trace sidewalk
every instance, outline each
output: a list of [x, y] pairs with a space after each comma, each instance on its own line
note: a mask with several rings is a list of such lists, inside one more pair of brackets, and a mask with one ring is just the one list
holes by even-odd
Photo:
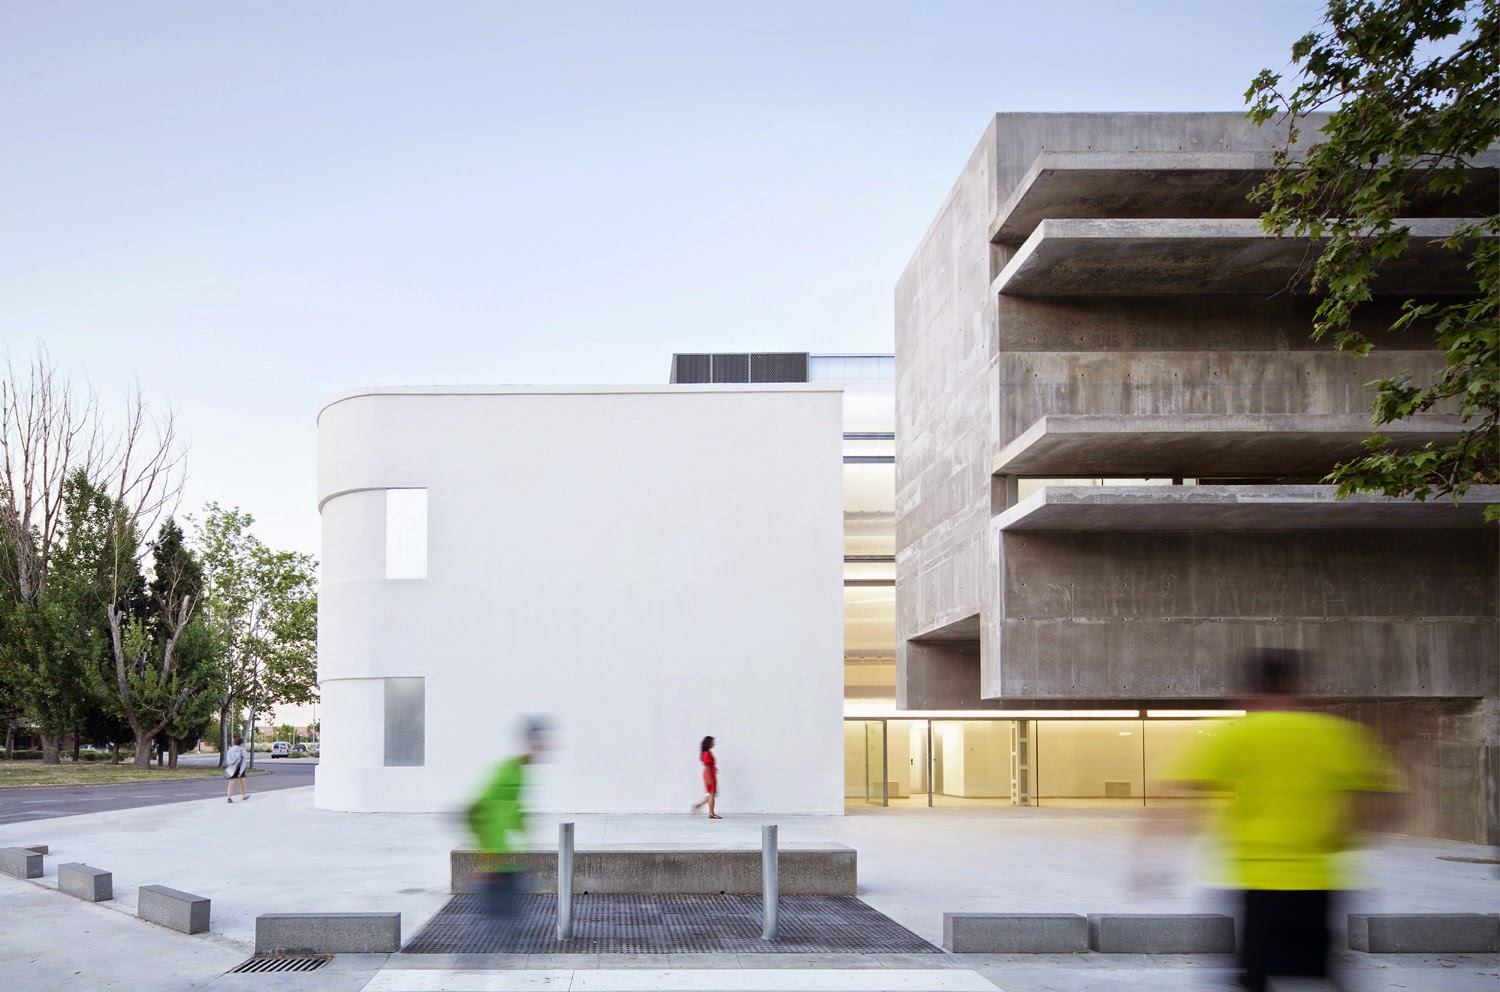
[[[412, 936], [448, 899], [448, 851], [467, 842], [457, 816], [335, 813], [313, 809], [310, 787], [256, 795], [232, 806], [217, 799], [0, 826], [0, 846], [51, 844], [42, 885], [0, 877], [0, 912], [7, 921], [7, 938], [0, 948], [0, 987], [33, 989], [199, 989], [253, 953], [254, 917], [265, 912], [400, 911], [404, 938]], [[1140, 894], [1129, 884], [1129, 866], [1141, 854], [1165, 864], [1201, 861], [1167, 840], [1136, 850], [1139, 810], [969, 809], [862, 810], [843, 817], [776, 817], [783, 843], [836, 840], [859, 850], [860, 898], [928, 940], [940, 944], [943, 912], [1221, 912], [1215, 894], [1192, 885], [1186, 871], [1168, 890]], [[1391, 838], [1366, 855], [1372, 886], [1353, 907], [1363, 911], [1498, 912], [1500, 893], [1495, 866], [1438, 860], [1440, 856], [1488, 857], [1490, 849], [1452, 843]], [[1204, 967], [1228, 967], [1228, 961], [1154, 960], [1085, 954], [1062, 959], [962, 957], [961, 967], [978, 969], [1003, 989], [1139, 987], [1129, 973], [1167, 989], [1205, 980]], [[761, 818], [737, 818], [728, 810], [724, 821], [678, 816], [575, 816], [579, 845], [659, 843], [759, 847]], [[213, 899], [212, 934], [188, 937], [133, 920], [137, 886], [160, 883]], [[1425, 966], [1430, 988], [1495, 988], [1494, 962], [1456, 957], [1424, 964], [1407, 956], [1364, 956], [1361, 965], [1398, 976]], [[54, 893], [56, 863], [78, 860], [114, 872], [115, 901], [91, 906]], [[555, 843], [557, 817], [539, 817], [532, 828], [539, 847]], [[336, 987], [360, 988], [381, 963], [365, 961]], [[231, 976], [257, 985], [214, 983], [214, 988], [273, 988], [265, 976]], [[1078, 984], [1110, 975], [1114, 984]]]

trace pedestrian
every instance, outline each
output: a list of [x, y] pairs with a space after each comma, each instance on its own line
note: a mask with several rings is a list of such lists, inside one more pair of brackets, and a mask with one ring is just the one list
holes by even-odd
[[695, 813], [706, 805], [710, 819], [723, 819], [716, 813], [717, 779], [716, 761], [713, 752], [716, 740], [711, 736], [705, 736], [700, 743], [700, 760], [703, 766], [703, 780], [706, 793], [705, 798], [692, 806], [692, 812]]
[[1304, 657], [1296, 650], [1262, 649], [1249, 658], [1252, 687], [1245, 718], [1207, 737], [1186, 756], [1177, 778], [1198, 788], [1230, 793], [1230, 803], [1213, 824], [1225, 858], [1229, 885], [1237, 890], [1244, 923], [1239, 955], [1245, 989], [1262, 992], [1272, 976], [1328, 978], [1331, 919], [1340, 901], [1340, 891], [1353, 886], [1342, 870], [1341, 854], [1357, 844], [1360, 828], [1372, 826], [1389, 814], [1397, 776], [1372, 734], [1360, 724], [1306, 709], [1300, 698]]
[[243, 737], [235, 737], [232, 745], [225, 754], [224, 773], [227, 780], [226, 787], [226, 797], [228, 802], [232, 804], [232, 795], [235, 782], [238, 781], [243, 800], [248, 800], [246, 780], [248, 757], [243, 745]]
[[482, 851], [489, 855], [489, 870], [483, 876], [483, 906], [493, 925], [500, 926], [512, 920], [519, 910], [520, 897], [525, 887], [523, 870], [512, 857], [515, 846], [524, 836], [527, 815], [522, 802], [528, 766], [542, 759], [547, 749], [547, 722], [538, 716], [525, 719], [522, 726], [523, 752], [498, 765], [487, 786], [468, 812], [468, 824]]

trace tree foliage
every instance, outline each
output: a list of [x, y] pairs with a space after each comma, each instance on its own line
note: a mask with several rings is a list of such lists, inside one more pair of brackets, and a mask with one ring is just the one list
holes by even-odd
[[[1312, 336], [1332, 334], [1339, 351], [1367, 355], [1375, 344], [1351, 325], [1351, 314], [1378, 290], [1380, 266], [1409, 249], [1411, 234], [1404, 221], [1414, 203], [1450, 200], [1474, 179], [1474, 160], [1500, 140], [1500, 36], [1497, 31], [1497, 0], [1329, 0], [1323, 25], [1294, 44], [1295, 84], [1285, 88], [1280, 73], [1262, 71], [1246, 93], [1251, 120], [1289, 120], [1287, 145], [1276, 152], [1273, 172], [1255, 193], [1268, 231], [1323, 241], [1312, 274], [1314, 292], [1322, 293]], [[1366, 442], [1367, 455], [1338, 466], [1328, 479], [1338, 484], [1340, 497], [1356, 491], [1425, 499], [1434, 495], [1460, 496], [1473, 485], [1500, 483], [1500, 326], [1497, 322], [1497, 277], [1500, 273], [1500, 218], [1491, 202], [1488, 215], [1467, 217], [1441, 245], [1466, 257], [1474, 293], [1459, 298], [1407, 300], [1392, 330], [1431, 328], [1447, 363], [1434, 381], [1420, 381], [1408, 371], [1372, 382], [1374, 435]], [[1457, 412], [1465, 427], [1454, 440], [1403, 451], [1377, 429], [1424, 412]], [[1310, 114], [1329, 110], [1329, 122], [1314, 136], [1301, 134], [1298, 124]], [[1490, 506], [1486, 518], [1500, 520], [1500, 507]]]
[[221, 753], [226, 749], [241, 707], [248, 707], [252, 723], [259, 708], [284, 703], [307, 703], [316, 698], [316, 564], [309, 555], [270, 549], [250, 531], [255, 519], [246, 512], [209, 503], [205, 518], [194, 526], [194, 542], [205, 569], [205, 620], [220, 649], [214, 675], [221, 721]]

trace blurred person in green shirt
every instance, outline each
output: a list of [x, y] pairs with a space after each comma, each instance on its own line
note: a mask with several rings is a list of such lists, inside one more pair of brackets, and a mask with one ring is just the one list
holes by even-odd
[[499, 764], [482, 793], [469, 809], [466, 820], [482, 852], [495, 856], [489, 859], [492, 870], [485, 875], [483, 885], [483, 904], [488, 915], [498, 924], [514, 918], [519, 908], [519, 898], [525, 888], [523, 869], [512, 858], [515, 849], [524, 839], [527, 815], [523, 803], [527, 766], [544, 758], [548, 745], [548, 727], [544, 719], [533, 717], [523, 720], [523, 752]]
[[1248, 659], [1252, 689], [1244, 718], [1217, 731], [1189, 752], [1173, 777], [1202, 790], [1225, 792], [1231, 799], [1209, 822], [1223, 855], [1225, 883], [1239, 892], [1244, 924], [1240, 952], [1244, 987], [1261, 992], [1271, 976], [1329, 978], [1329, 923], [1341, 891], [1352, 887], [1343, 855], [1357, 844], [1361, 830], [1389, 813], [1389, 804], [1379, 800], [1398, 791], [1397, 774], [1374, 736], [1360, 724], [1304, 708], [1300, 697], [1304, 655], [1291, 649], [1261, 649]]

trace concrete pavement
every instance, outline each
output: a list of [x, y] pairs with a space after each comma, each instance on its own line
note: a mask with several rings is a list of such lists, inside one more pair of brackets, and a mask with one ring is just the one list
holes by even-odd
[[[341, 956], [321, 971], [304, 975], [223, 975], [252, 954], [254, 917], [263, 912], [400, 911], [407, 939], [445, 903], [447, 896], [447, 851], [465, 841], [458, 817], [432, 814], [353, 814], [314, 810], [311, 789], [287, 789], [229, 806], [219, 798], [0, 826], [0, 846], [46, 842], [52, 846], [40, 884], [0, 877], [0, 917], [8, 921], [0, 952], [0, 987], [34, 990], [185, 990], [362, 989], [378, 972], [395, 967], [448, 968], [453, 964], [421, 956]], [[783, 841], [838, 841], [859, 850], [862, 899], [920, 935], [939, 943], [943, 911], [1200, 912], [1222, 908], [1211, 893], [1192, 883], [1202, 853], [1167, 840], [1138, 844], [1139, 810], [999, 809], [855, 810], [847, 817], [778, 817]], [[1488, 856], [1488, 848], [1391, 838], [1365, 856], [1372, 886], [1357, 905], [1365, 911], [1500, 912], [1496, 867], [1438, 859]], [[1090, 954], [1059, 957], [967, 955], [937, 960], [978, 972], [1007, 992], [1125, 988], [1210, 988], [1231, 964], [1226, 958], [1163, 958]], [[728, 813], [722, 822], [684, 816], [574, 816], [579, 844], [757, 845], [762, 820]], [[1352, 955], [1356, 989], [1494, 989], [1500, 977], [1493, 957]], [[213, 899], [212, 934], [189, 937], [133, 920], [137, 886], [155, 882]], [[55, 892], [55, 865], [79, 860], [114, 872], [116, 901], [89, 906]], [[1147, 893], [1133, 888], [1130, 868], [1143, 859], [1177, 871], [1171, 882]], [[467, 963], [532, 969], [631, 966], [569, 957], [563, 960]], [[856, 968], [856, 955], [781, 962], [781, 966]], [[538, 843], [553, 843], [558, 817], [538, 817], [532, 828]], [[731, 954], [727, 960], [673, 961], [673, 967], [746, 967]]]

